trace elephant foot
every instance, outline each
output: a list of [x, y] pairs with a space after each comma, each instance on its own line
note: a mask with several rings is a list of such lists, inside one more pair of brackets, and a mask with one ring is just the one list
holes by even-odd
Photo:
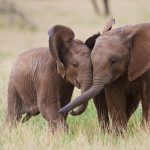
[[66, 132], [64, 133], [68, 133], [68, 128], [69, 130], [68, 125], [66, 122], [54, 121], [55, 122], [50, 122], [49, 125], [49, 130], [52, 134]]
[[126, 130], [119, 128], [121, 129], [116, 128], [118, 129], [115, 128], [111, 128], [113, 129], [108, 129], [107, 132], [108, 134], [116, 137], [124, 137], [124, 136], [126, 132]]
[[107, 133], [108, 133], [110, 129], [109, 125], [109, 121], [107, 122], [100, 122], [100, 128], [102, 132]]

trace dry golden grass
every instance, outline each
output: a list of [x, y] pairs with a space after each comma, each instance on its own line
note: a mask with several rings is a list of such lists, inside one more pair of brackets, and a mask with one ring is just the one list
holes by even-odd
[[[106, 17], [102, 15], [98, 18], [95, 14], [92, 6], [89, 0], [25, 0], [27, 1], [19, 0], [15, 0], [16, 4], [28, 15], [37, 23], [38, 27], [37, 31], [32, 31], [25, 28], [18, 29], [18, 25], [8, 25], [7, 21], [3, 24], [3, 17], [0, 13], [0, 146], [0, 150], [50, 150], [71, 150], [79, 149], [94, 150], [102, 149], [105, 150], [133, 150], [150, 149], [150, 135], [149, 131], [143, 131], [140, 129], [141, 111], [140, 107], [131, 119], [129, 123], [128, 131], [124, 137], [116, 137], [112, 135], [106, 134], [100, 131], [97, 120], [95, 110], [91, 101], [87, 111], [82, 115], [78, 117], [69, 116], [68, 121], [70, 128], [69, 134], [64, 134], [60, 131], [54, 135], [48, 132], [47, 122], [40, 116], [33, 118], [28, 122], [24, 124], [20, 124], [17, 129], [12, 130], [11, 132], [6, 128], [3, 127], [4, 123], [7, 94], [7, 87], [11, 66], [19, 53], [28, 49], [35, 47], [48, 46], [48, 37], [47, 32], [49, 28], [56, 24], [63, 24], [72, 28], [75, 32], [77, 38], [84, 40], [89, 36], [94, 33], [101, 30], [107, 19]], [[149, 10], [150, 0], [110, 0], [112, 16], [116, 17], [116, 23], [115, 27], [127, 24], [131, 24], [150, 21], [150, 8]], [[73, 97], [79, 95], [80, 91], [76, 90]], [[101, 8], [102, 10], [102, 3], [100, 2]], [[4, 28], [1, 24], [6, 25]], [[103, 15], [103, 10], [100, 11]]]

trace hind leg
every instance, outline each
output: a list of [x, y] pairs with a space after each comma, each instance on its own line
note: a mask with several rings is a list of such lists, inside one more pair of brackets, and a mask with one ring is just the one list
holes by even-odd
[[17, 122], [19, 122], [21, 120], [22, 114], [21, 100], [14, 86], [10, 85], [9, 84], [8, 91], [7, 110], [6, 120], [6, 124], [11, 127], [16, 126]]
[[132, 94], [134, 93], [130, 93], [126, 98], [126, 110], [127, 120], [129, 120], [132, 115], [136, 110], [139, 104], [140, 100], [140, 96], [138, 95]]

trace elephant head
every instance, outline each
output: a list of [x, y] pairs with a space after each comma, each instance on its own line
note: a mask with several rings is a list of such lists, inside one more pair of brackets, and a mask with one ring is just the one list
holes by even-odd
[[[59, 25], [55, 25], [55, 26], [51, 28], [48, 32], [49, 36], [49, 48], [52, 55], [56, 62], [57, 70], [57, 71], [60, 76], [60, 77], [76, 86], [77, 88], [81, 88], [81, 93], [85, 92], [85, 91], [91, 87], [92, 83], [92, 68], [90, 57], [91, 52], [89, 48], [85, 45], [85, 43], [77, 39], [74, 39], [75, 35], [73, 31], [69, 28], [65, 26]], [[72, 115], [78, 115], [84, 111], [86, 109], [87, 103], [82, 104], [77, 110], [72, 113]]]
[[97, 95], [103, 88], [119, 78], [122, 74], [127, 73], [128, 77], [128, 80], [131, 81], [135, 80], [138, 78], [145, 72], [150, 68], [150, 23], [142, 23], [144, 24], [131, 25], [118, 28], [117, 29], [113, 29], [109, 31], [105, 30], [102, 35], [97, 38], [93, 49], [91, 55], [91, 59], [93, 67], [93, 82], [92, 87], [65, 107], [60, 110], [60, 112], [68, 112], [73, 109], [80, 104], [84, 102], [86, 102], [91, 98]]

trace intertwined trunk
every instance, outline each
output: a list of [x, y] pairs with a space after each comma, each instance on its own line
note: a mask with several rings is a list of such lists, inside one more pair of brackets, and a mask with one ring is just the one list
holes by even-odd
[[[72, 110], [78, 106], [82, 104], [86, 104], [88, 101], [89, 100], [99, 94], [103, 88], [104, 88], [106, 83], [105, 83], [107, 80], [106, 79], [102, 80], [101, 79], [99, 75], [95, 75], [94, 80], [93, 78], [93, 83], [92, 87], [85, 92], [83, 93], [78, 97], [70, 103], [64, 107], [59, 111], [62, 113], [66, 113]], [[105, 81], [105, 82], [101, 82], [101, 81]]]
[[[80, 74], [82, 75], [81, 88], [81, 94], [82, 94], [89, 89], [90, 89], [90, 88], [92, 85], [92, 77], [93, 79], [92, 74], [92, 68], [90, 60], [89, 62], [85, 62], [87, 63], [85, 64], [81, 67], [81, 72]], [[88, 103], [88, 102], [84, 102], [86, 103], [83, 103], [79, 106], [77, 110], [74, 110], [70, 113], [74, 116], [76, 116], [81, 114], [86, 110]]]

